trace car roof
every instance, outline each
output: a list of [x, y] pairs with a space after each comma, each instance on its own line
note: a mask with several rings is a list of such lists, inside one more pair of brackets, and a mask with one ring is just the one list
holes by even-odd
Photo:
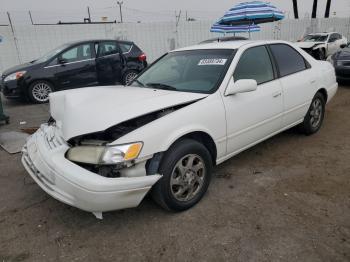
[[111, 39], [88, 39], [86, 40], [73, 41], [66, 43], [72, 45], [77, 44], [90, 42], [94, 42], [109, 41], [116, 41], [120, 43], [134, 44], [132, 43], [134, 42], [125, 40]]
[[217, 42], [205, 43], [199, 44], [182, 48], [177, 49], [172, 51], [172, 52], [179, 51], [193, 50], [202, 49], [200, 50], [207, 49], [237, 49], [245, 45], [251, 44], [258, 45], [268, 44], [279, 43], [289, 43], [285, 41], [273, 40], [236, 40], [234, 41]]

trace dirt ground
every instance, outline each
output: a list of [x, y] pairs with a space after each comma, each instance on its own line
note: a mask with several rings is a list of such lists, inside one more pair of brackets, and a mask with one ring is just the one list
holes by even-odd
[[[312, 136], [304, 136], [293, 130], [285, 132], [239, 155], [215, 168], [213, 180], [205, 197], [197, 206], [183, 213], [169, 213], [159, 208], [150, 198], [146, 198], [138, 208], [105, 213], [102, 221], [97, 219], [91, 214], [63, 204], [50, 197], [33, 182], [20, 163], [20, 154], [10, 155], [0, 148], [0, 262], [5, 261], [350, 261], [350, 86], [342, 86], [333, 101], [328, 105], [324, 124], [320, 132]], [[19, 121], [27, 121], [26, 127], [34, 126], [48, 119], [48, 105], [30, 105], [4, 100], [6, 112], [11, 116], [11, 125], [0, 127], [0, 132], [20, 129]]]

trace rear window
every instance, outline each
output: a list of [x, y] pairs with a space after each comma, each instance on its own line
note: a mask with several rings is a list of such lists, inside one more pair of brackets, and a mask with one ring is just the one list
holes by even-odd
[[127, 53], [131, 50], [132, 44], [130, 43], [119, 43], [120, 48], [122, 52], [123, 53]]
[[307, 67], [304, 59], [302, 55], [298, 53], [295, 49], [285, 44], [272, 44], [274, 45], [270, 45], [270, 48], [278, 66], [280, 74], [281, 77], [289, 75], [306, 69]]

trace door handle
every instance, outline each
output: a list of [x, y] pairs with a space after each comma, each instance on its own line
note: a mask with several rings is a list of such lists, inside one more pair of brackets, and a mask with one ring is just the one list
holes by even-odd
[[281, 92], [278, 92], [273, 94], [273, 98], [277, 98], [277, 97], [281, 96]]

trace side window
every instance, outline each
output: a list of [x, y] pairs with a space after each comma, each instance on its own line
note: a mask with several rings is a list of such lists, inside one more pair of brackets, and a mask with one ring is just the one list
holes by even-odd
[[87, 59], [92, 58], [92, 54], [90, 44], [83, 44], [74, 47], [66, 51], [60, 55], [60, 59], [64, 59], [67, 62], [74, 62]]
[[272, 64], [269, 55], [265, 46], [260, 46], [258, 47], [254, 47], [247, 50], [243, 53], [237, 65], [233, 76], [235, 81], [242, 79], [252, 79], [256, 80], [258, 84], [273, 80], [274, 78], [274, 74]]
[[302, 55], [297, 52], [294, 48], [285, 44], [274, 44], [270, 46], [273, 55], [276, 60], [277, 65], [279, 69], [280, 75], [281, 77], [289, 75], [306, 69], [307, 67], [304, 59]]
[[98, 55], [99, 57], [104, 56], [111, 55], [119, 53], [116, 42], [112, 41], [108, 42], [103, 42], [99, 43], [98, 50]]
[[123, 53], [127, 53], [131, 50], [132, 44], [130, 43], [119, 43], [119, 46], [122, 52]]

